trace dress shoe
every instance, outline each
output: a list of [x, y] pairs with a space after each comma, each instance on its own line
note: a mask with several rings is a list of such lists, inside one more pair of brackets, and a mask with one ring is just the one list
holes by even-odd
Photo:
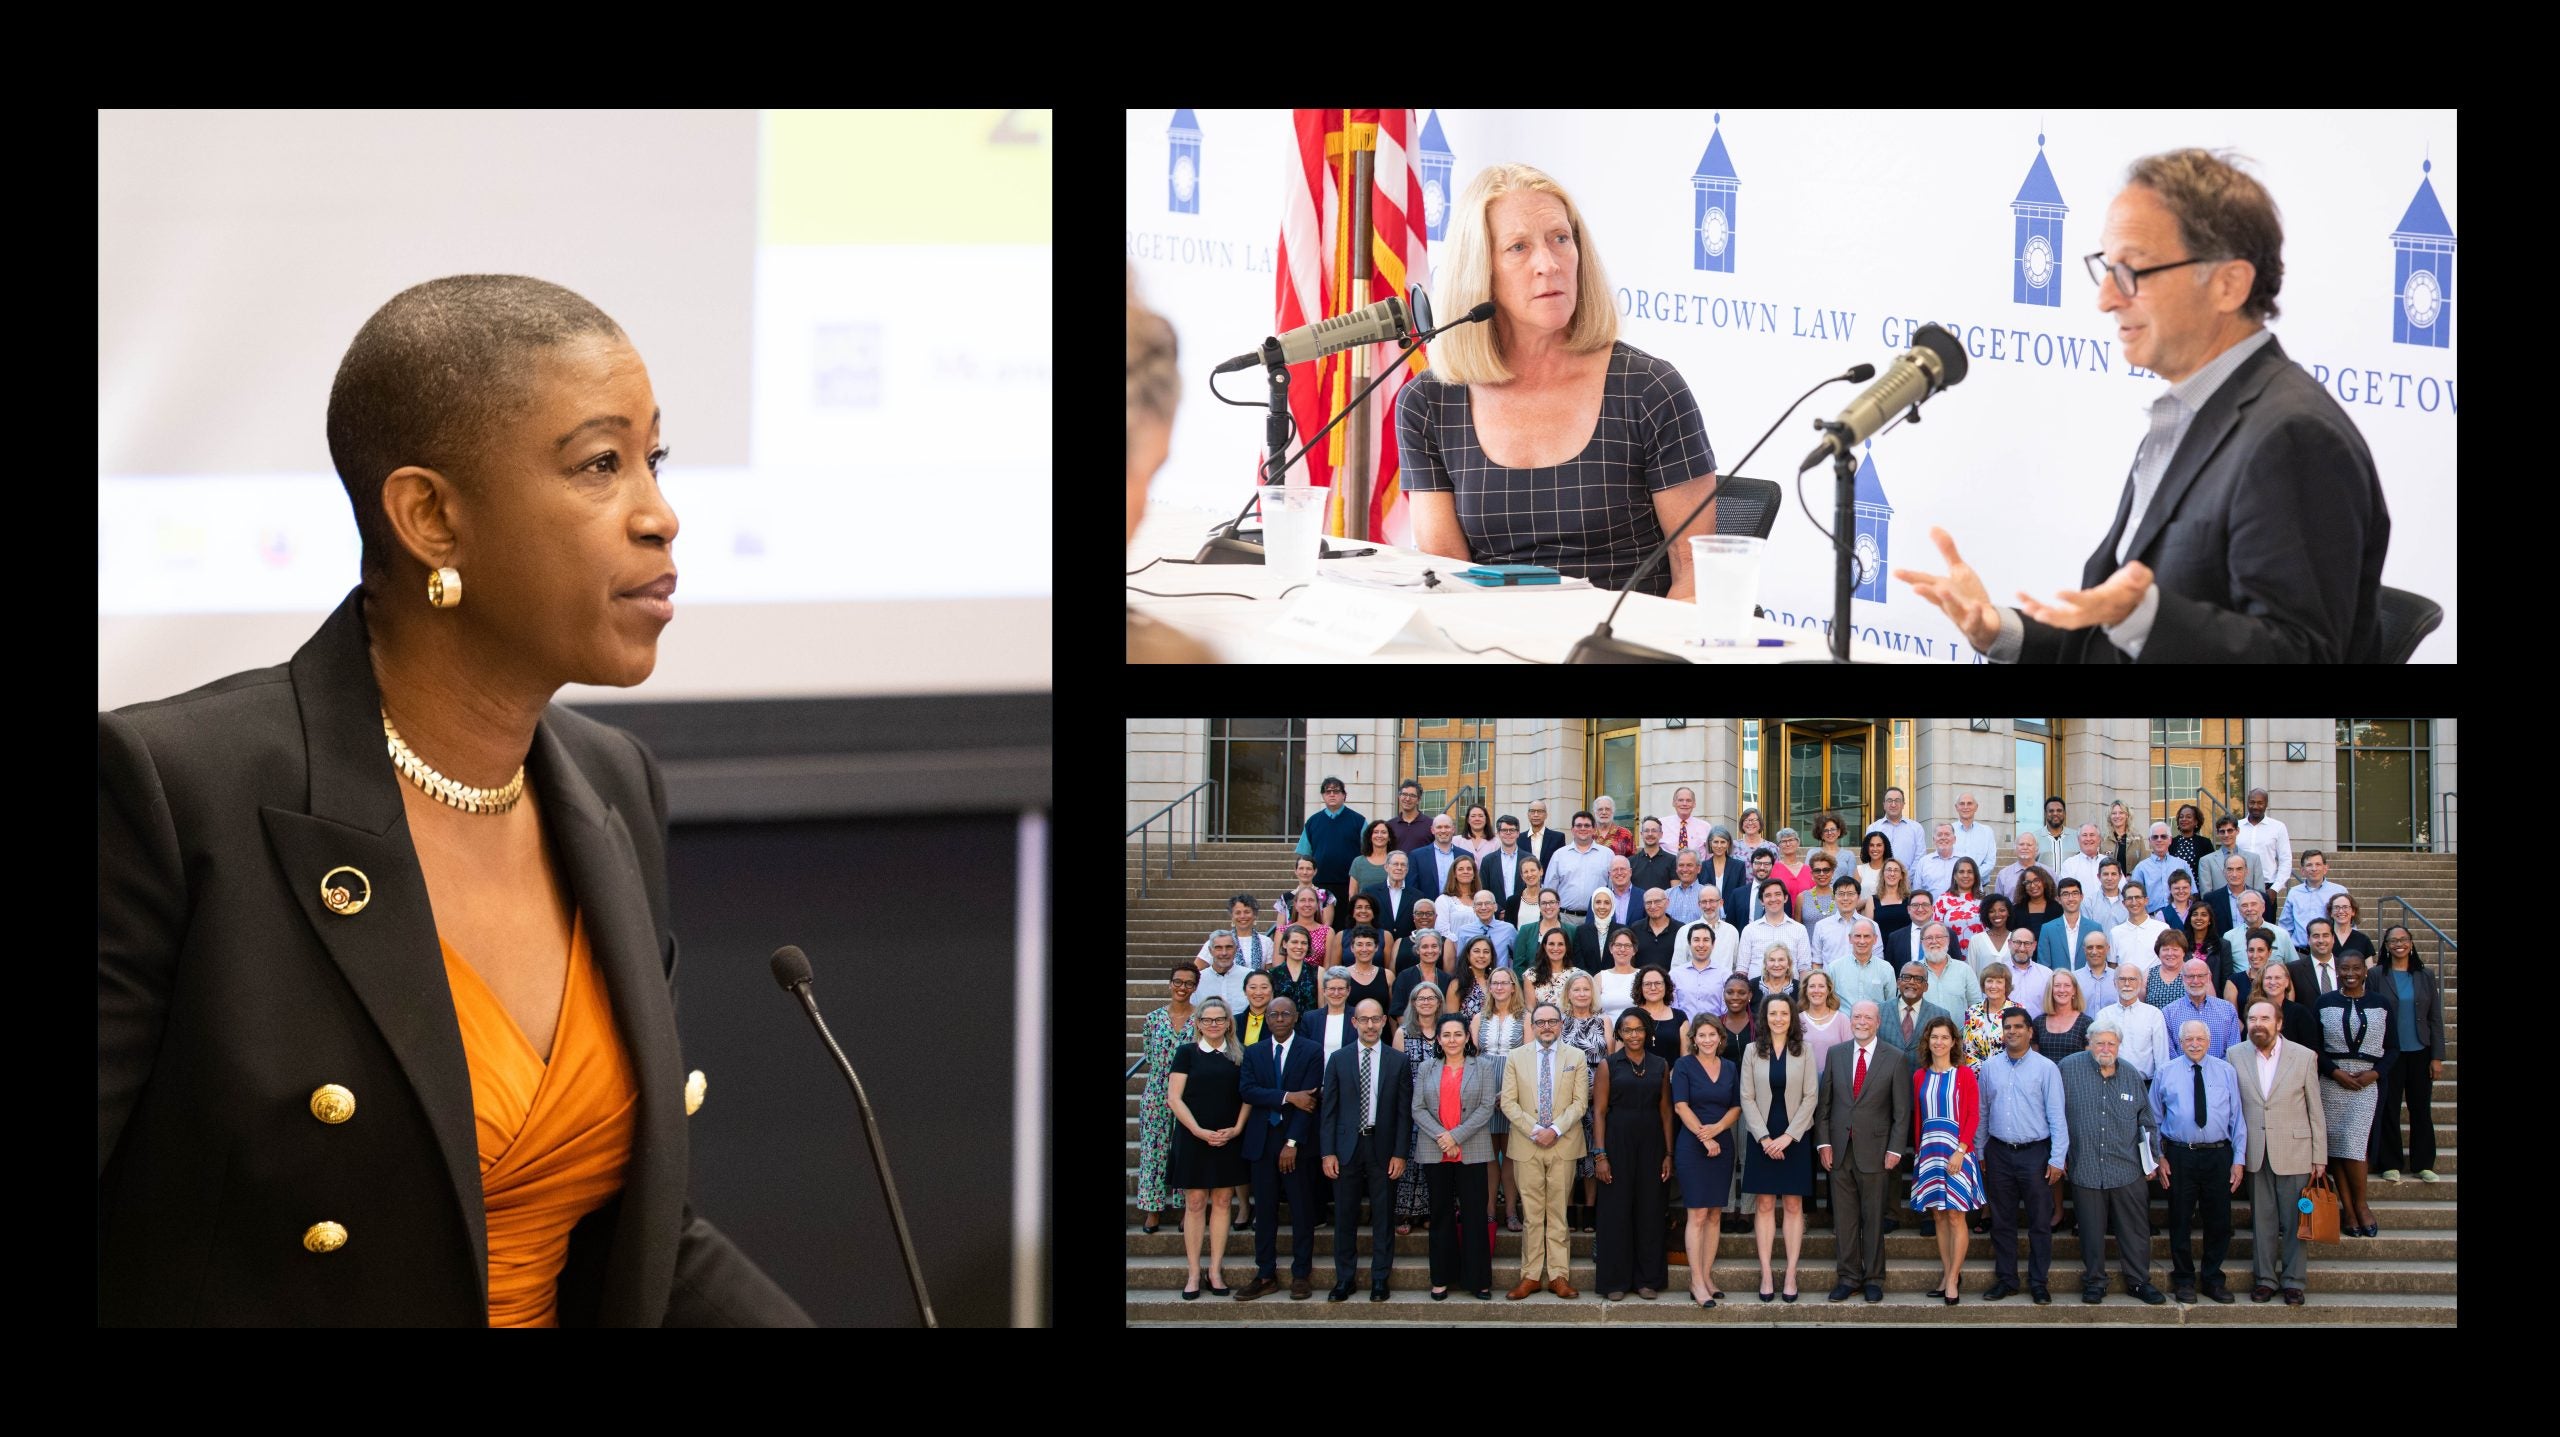
[[2103, 1303], [2105, 1293], [2103, 1288], [2083, 1288], [2083, 1300], [2085, 1304], [2096, 1305]]
[[1998, 1301], [2008, 1296], [2017, 1294], [2020, 1290], [2017, 1286], [2004, 1279], [1998, 1279], [1983, 1293], [1984, 1301]]
[[1758, 1300], [1765, 1304], [1774, 1301], [1775, 1294], [1773, 1289], [1764, 1287], [1758, 1291]]
[[1539, 1290], [1543, 1284], [1535, 1280], [1525, 1279], [1507, 1294], [1510, 1300], [1520, 1300], [1528, 1297]]
[[1873, 1282], [1866, 1284], [1863, 1297], [1870, 1304], [1881, 1303], [1884, 1299], [1884, 1289], [1881, 1283]]
[[1897, 1219], [1890, 1217], [1885, 1217], [1880, 1224], [1882, 1232], [1890, 1232], [1897, 1231], [1900, 1225]]
[[1847, 1300], [1857, 1293], [1857, 1285], [1845, 1281], [1838, 1283], [1829, 1295], [1828, 1300], [1834, 1302], [1838, 1302]]
[[1658, 1296], [1657, 1290], [1646, 1286], [1638, 1286], [1635, 1290], [1638, 1297], [1648, 1301], [1656, 1300]]
[[1201, 1295], [1196, 1288], [1187, 1288], [1180, 1293], [1181, 1299], [1187, 1301], [1195, 1300]]
[[1312, 1295], [1312, 1288], [1310, 1279], [1303, 1277], [1294, 1277], [1291, 1283], [1290, 1292], [1291, 1300], [1306, 1300]]
[[1441, 1301], [1447, 1299], [1448, 1293], [1445, 1288], [1433, 1288], [1430, 1294], [1433, 1301]]
[[1799, 1292], [1787, 1291], [1782, 1289], [1780, 1295], [1781, 1301], [1788, 1303], [1795, 1303], [1801, 1294]]
[[1370, 1301], [1376, 1303], [1389, 1301], [1389, 1290], [1385, 1288], [1373, 1288], [1370, 1294]]
[[1550, 1280], [1546, 1286], [1549, 1291], [1560, 1298], [1571, 1299], [1578, 1296], [1577, 1291], [1563, 1277], [1559, 1276]]
[[1278, 1290], [1279, 1286], [1278, 1280], [1272, 1276], [1258, 1277], [1250, 1284], [1235, 1294], [1236, 1301], [1251, 1301]]
[[1602, 1294], [1604, 1301], [1613, 1303], [1624, 1301], [1627, 1295], [1624, 1290], [1607, 1291]]
[[1494, 1295], [1490, 1287], [1477, 1289], [1474, 1294], [1477, 1299], [1483, 1301], [1490, 1301]]
[[2441, 1180], [2433, 1169], [2422, 1169], [2418, 1175], [2421, 1181], [2428, 1183], [2435, 1183]]
[[2272, 1300], [2276, 1295], [2276, 1290], [2264, 1284], [2254, 1285], [2250, 1294], [2251, 1302], [2256, 1303], [2264, 1303]]
[[2045, 1305], [2051, 1303], [2051, 1296], [2048, 1288], [2043, 1286], [2036, 1286], [2031, 1289], [2033, 1303], [2040, 1305]]
[[2183, 1286], [2176, 1288], [2174, 1293], [2176, 1301], [2182, 1305], [2194, 1305], [2199, 1301], [2196, 1288]]
[[1158, 1232], [1159, 1226], [1155, 1217], [1151, 1215], [1146, 1218], [1142, 1226], [1142, 1232], [1151, 1235]]
[[2159, 1290], [2146, 1283], [2132, 1287], [2131, 1294], [2149, 1305], [2163, 1305], [2168, 1300]]
[[2229, 1304], [2235, 1302], [2235, 1297], [2225, 1285], [2217, 1283], [2204, 1289], [2204, 1296], [2219, 1304]]
[[1206, 1290], [1214, 1296], [1225, 1297], [1231, 1296], [1231, 1291], [1213, 1278], [1207, 1281]]
[[1328, 1292], [1328, 1302], [1341, 1302], [1349, 1300], [1353, 1287], [1348, 1283], [1339, 1283]]
[[2287, 1305], [2298, 1306], [2303, 1305], [2305, 1298], [2304, 1290], [2288, 1288], [2283, 1290], [2283, 1300]]

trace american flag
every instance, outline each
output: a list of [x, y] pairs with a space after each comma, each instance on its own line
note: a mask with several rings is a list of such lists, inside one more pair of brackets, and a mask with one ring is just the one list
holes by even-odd
[[[1408, 110], [1296, 110], [1296, 155], [1288, 183], [1277, 275], [1275, 334], [1429, 284], [1427, 234], [1420, 172], [1410, 149], [1420, 127], [1419, 113]], [[1372, 453], [1356, 459], [1346, 454], [1349, 420], [1337, 427], [1304, 460], [1304, 481], [1329, 487], [1350, 462], [1360, 462], [1371, 476], [1369, 535], [1400, 546], [1410, 543], [1409, 520], [1399, 478], [1393, 403], [1406, 382], [1428, 366], [1424, 352], [1382, 343], [1368, 347], [1367, 373], [1374, 377], [1390, 364], [1404, 367], [1367, 398]], [[1291, 403], [1300, 445], [1356, 393], [1350, 381], [1354, 350], [1316, 360], [1293, 375]], [[1348, 229], [1353, 210], [1346, 200], [1352, 150], [1373, 147], [1370, 280], [1355, 294]], [[1347, 533], [1338, 498], [1328, 510], [1328, 533]]]

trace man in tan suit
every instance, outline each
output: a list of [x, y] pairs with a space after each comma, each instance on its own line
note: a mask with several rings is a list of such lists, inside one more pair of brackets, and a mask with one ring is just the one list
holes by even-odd
[[1586, 1060], [1581, 1050], [1561, 1043], [1562, 1015], [1554, 1003], [1541, 1003], [1533, 1010], [1531, 1041], [1512, 1050], [1506, 1061], [1500, 1102], [1510, 1125], [1508, 1153], [1524, 1198], [1526, 1228], [1523, 1234], [1521, 1280], [1508, 1296], [1523, 1300], [1542, 1285], [1562, 1299], [1578, 1295], [1568, 1281], [1570, 1249], [1566, 1206], [1584, 1144], [1580, 1122], [1587, 1100]]
[[2253, 1233], [2253, 1303], [2272, 1300], [2279, 1280], [2276, 1256], [2279, 1233], [2282, 1241], [2282, 1294], [2288, 1306], [2304, 1303], [2305, 1261], [2298, 1229], [2298, 1202], [2306, 1186], [2323, 1180], [2327, 1155], [2325, 1123], [2318, 1089], [2316, 1057], [2310, 1049], [2280, 1037], [2281, 1014], [2273, 1003], [2252, 1003], [2247, 1016], [2249, 1040], [2229, 1047], [2225, 1058], [2238, 1073], [2242, 1112], [2247, 1126], [2247, 1167], [2250, 1177]]

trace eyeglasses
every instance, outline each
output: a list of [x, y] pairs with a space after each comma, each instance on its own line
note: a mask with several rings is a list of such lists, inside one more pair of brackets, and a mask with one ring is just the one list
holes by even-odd
[[2128, 298], [2135, 297], [2138, 292], [2138, 279], [2143, 276], [2198, 263], [2217, 263], [2222, 261], [2207, 257], [2199, 257], [2136, 270], [2121, 262], [2105, 262], [2101, 251], [2084, 257], [2092, 282], [2103, 287], [2107, 274], [2112, 274], [2120, 292]]

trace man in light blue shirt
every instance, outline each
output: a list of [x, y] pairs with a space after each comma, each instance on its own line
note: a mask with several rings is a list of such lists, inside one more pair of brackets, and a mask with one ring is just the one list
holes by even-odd
[[2208, 1053], [2226, 1052], [2241, 1041], [2242, 1027], [2235, 1008], [2230, 1002], [2212, 993], [2209, 964], [2201, 957], [2189, 957], [2183, 965], [2180, 973], [2186, 996], [2163, 1008], [2163, 1017], [2171, 1032], [2181, 1032], [2187, 1022], [2194, 1021], [2206, 1024], [2209, 1041]]
[[[1958, 855], [1954, 847], [1954, 825], [1942, 820], [1933, 825], [1934, 849], [1913, 861], [1907, 861], [1912, 890], [1926, 889], [1933, 894], [1944, 894], [1950, 891], [1953, 866]], [[1988, 871], [1977, 864], [1978, 871]]]
[[[2266, 920], [2266, 898], [2258, 890], [2250, 889], [2236, 900], [2243, 919], [2223, 940], [2232, 963], [2230, 970], [2236, 974], [2248, 974], [2246, 936], [2251, 930], [2263, 927], [2273, 935], [2273, 961], [2289, 964], [2296, 960], [2297, 954], [2291, 938], [2283, 928]], [[2310, 1002], [2317, 1002], [2318, 993], [2310, 994]]]
[[1831, 884], [1832, 913], [1809, 925], [1814, 962], [1827, 969], [1847, 959], [1850, 947], [1850, 933], [1858, 918], [1859, 884], [1855, 875], [1836, 877]]
[[1665, 888], [1667, 912], [1674, 921], [1684, 923], [1699, 922], [1701, 886], [1696, 880], [1703, 864], [1695, 852], [1683, 850], [1676, 859], [1677, 882]]
[[1574, 813], [1571, 824], [1572, 842], [1556, 851], [1544, 874], [1545, 886], [1557, 889], [1564, 913], [1587, 922], [1590, 893], [1606, 884], [1615, 853], [1595, 842], [1596, 822], [1587, 810]]
[[1926, 1001], [1934, 1003], [1956, 1019], [1960, 1034], [1965, 1013], [1982, 999], [1982, 992], [1969, 964], [1952, 960], [1949, 950], [1951, 931], [1945, 923], [1932, 919], [1921, 931], [1921, 962]]
[[2023, 1008], [2013, 1005], [2001, 1014], [2003, 1050], [1977, 1067], [1985, 1140], [1980, 1166], [1985, 1183], [1996, 1279], [1984, 1298], [1995, 1301], [2017, 1293], [2016, 1218], [2019, 1202], [2026, 1204], [2030, 1225], [2029, 1286], [2038, 1305], [2047, 1303], [2053, 1212], [2049, 1191], [2065, 1175], [2070, 1142], [2063, 1086], [2058, 1066], [2033, 1048], [2033, 1023]]
[[1903, 817], [1905, 795], [1899, 787], [1888, 787], [1884, 796], [1885, 817], [1871, 824], [1866, 832], [1882, 831], [1887, 834], [1892, 854], [1905, 865], [1906, 871], [1915, 863], [1927, 846], [1927, 840], [1920, 825]]
[[2123, 874], [2115, 858], [2109, 855], [2101, 859], [2099, 865], [2100, 892], [2084, 894], [2083, 911], [2089, 916], [2105, 923], [2111, 928], [2129, 920], [2121, 892]]
[[[1498, 909], [1491, 890], [1480, 887], [1474, 896], [1471, 914], [1456, 937], [1454, 951], [1463, 955], [1467, 943], [1479, 933], [1490, 936], [1494, 940], [1495, 967], [1505, 966], [1510, 962], [1518, 934], [1517, 927], [1497, 917]], [[1442, 900], [1447, 903], [1457, 902], [1453, 897]]]
[[2335, 895], [2350, 891], [2343, 886], [2326, 882], [2327, 863], [2321, 850], [2306, 850], [2302, 856], [2301, 865], [2305, 880], [2286, 893], [2283, 925], [2297, 947], [2308, 947], [2307, 922], [2312, 919], [2329, 917], [2328, 904]]
[[2171, 837], [2167, 823], [2154, 823], [2149, 831], [2150, 854], [2136, 864], [2132, 879], [2142, 884], [2145, 894], [2157, 900], [2164, 899], [2168, 893], [2168, 879], [2174, 873], [2186, 873], [2192, 887], [2196, 881], [2193, 870], [2185, 861], [2167, 852]]
[[1827, 965], [1824, 970], [1833, 980], [1836, 1006], [1848, 1012], [1860, 1001], [1875, 1003], [1880, 1014], [1893, 1003], [1897, 994], [1897, 977], [1891, 965], [1881, 956], [1879, 930], [1873, 920], [1859, 915], [1850, 922], [1849, 953], [1844, 960]]
[[1689, 946], [1670, 970], [1675, 1007], [1692, 1018], [1702, 1013], [1722, 1017], [1726, 1010], [1722, 994], [1725, 981], [1732, 975], [1728, 965], [1717, 962], [1717, 935], [1714, 927], [1697, 923], [1682, 933]]
[[2190, 1255], [2190, 1215], [2200, 1203], [2206, 1220], [2201, 1282], [2205, 1295], [2220, 1304], [2234, 1301], [2224, 1282], [2223, 1262], [2231, 1236], [2230, 1201], [2244, 1174], [2247, 1140], [2235, 1068], [2211, 1050], [2207, 1023], [2190, 1019], [2179, 1028], [2183, 1055], [2158, 1066], [2146, 1097], [2163, 1147], [2159, 1181], [2169, 1191], [2168, 1242], [2175, 1295], [2182, 1304], [2196, 1301], [2199, 1277]]
[[1957, 855], [1974, 857], [1979, 871], [1985, 875], [1991, 874], [1997, 865], [1996, 837], [1990, 826], [1973, 822], [1979, 804], [1972, 793], [1958, 795], [1955, 806], [1960, 820], [1955, 826]]

